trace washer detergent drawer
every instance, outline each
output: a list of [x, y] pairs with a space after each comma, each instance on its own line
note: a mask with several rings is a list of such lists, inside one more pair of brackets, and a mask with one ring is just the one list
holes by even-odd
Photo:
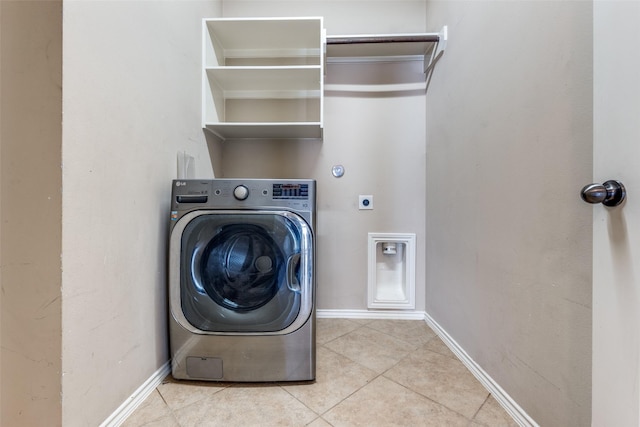
[[312, 232], [305, 219], [290, 211], [196, 211], [182, 217], [172, 231], [170, 246], [170, 281], [179, 280], [179, 286], [170, 285], [170, 300], [172, 315], [185, 329], [201, 333], [285, 333], [302, 324], [311, 315], [313, 290]]

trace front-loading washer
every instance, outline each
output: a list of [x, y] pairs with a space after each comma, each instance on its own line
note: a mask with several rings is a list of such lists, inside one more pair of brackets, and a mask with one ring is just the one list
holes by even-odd
[[250, 382], [279, 381], [307, 381], [315, 379], [315, 272], [314, 268], [315, 180], [225, 179], [207, 180], [174, 180], [172, 187], [168, 277], [169, 295], [169, 332], [173, 378], [180, 379]]

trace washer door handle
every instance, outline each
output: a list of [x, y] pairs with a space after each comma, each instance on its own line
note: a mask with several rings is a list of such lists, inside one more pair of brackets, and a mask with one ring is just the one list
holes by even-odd
[[287, 279], [287, 285], [290, 290], [294, 292], [301, 292], [301, 287], [295, 273], [298, 266], [300, 262], [301, 254], [297, 253], [290, 256], [287, 261], [287, 271], [286, 275]]

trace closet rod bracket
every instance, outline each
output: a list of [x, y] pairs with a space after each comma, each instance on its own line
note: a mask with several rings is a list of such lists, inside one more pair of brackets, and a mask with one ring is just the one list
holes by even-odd
[[437, 61], [443, 54], [446, 48], [448, 37], [448, 28], [445, 24], [442, 29], [438, 34], [438, 39], [437, 43], [435, 47], [431, 52], [430, 58], [427, 59], [425, 54], [424, 63], [425, 64], [424, 73], [427, 74], [431, 70]]

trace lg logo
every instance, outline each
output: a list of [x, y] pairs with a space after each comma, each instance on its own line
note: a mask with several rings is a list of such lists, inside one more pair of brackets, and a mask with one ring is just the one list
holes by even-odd
[[176, 187], [185, 186], [187, 185], [187, 183], [183, 181], [176, 181]]

